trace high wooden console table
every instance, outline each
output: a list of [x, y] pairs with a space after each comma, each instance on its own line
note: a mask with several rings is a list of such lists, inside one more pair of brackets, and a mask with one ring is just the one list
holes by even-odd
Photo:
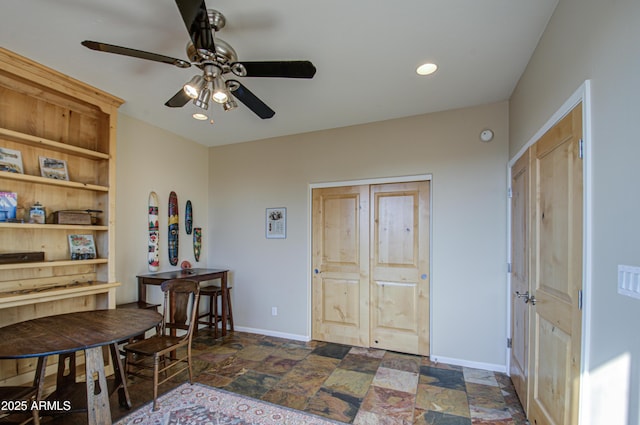
[[[36, 401], [43, 400], [46, 357], [52, 355], [60, 355], [57, 390], [46, 399], [70, 402], [60, 413], [85, 410], [84, 401], [73, 397], [74, 389], [78, 386], [75, 380], [75, 352], [85, 350], [85, 384], [80, 385], [86, 388], [86, 408], [89, 425], [111, 424], [111, 417], [109, 401], [109, 389], [118, 389], [120, 404], [130, 408], [131, 403], [126, 385], [126, 378], [117, 347], [118, 342], [130, 338], [156, 326], [163, 319], [160, 314], [151, 310], [112, 309], [86, 311], [43, 317], [13, 324], [0, 328], [0, 359], [38, 358], [35, 382], [37, 388]], [[105, 374], [102, 346], [109, 346], [114, 368], [114, 385], [108, 386]], [[69, 358], [73, 356], [69, 363], [74, 367], [70, 370], [71, 380], [64, 374], [64, 358]], [[97, 382], [92, 378], [97, 375]]]
[[221, 303], [222, 330], [221, 331], [223, 337], [227, 332], [227, 319], [228, 312], [227, 299], [228, 293], [227, 278], [228, 270], [224, 269], [212, 269], [194, 268], [192, 269], [180, 270], [139, 275], [137, 276], [138, 282], [138, 302], [146, 302], [146, 285], [159, 285], [166, 280], [177, 279], [187, 279], [202, 282], [213, 280], [220, 279], [221, 283], [222, 298]]

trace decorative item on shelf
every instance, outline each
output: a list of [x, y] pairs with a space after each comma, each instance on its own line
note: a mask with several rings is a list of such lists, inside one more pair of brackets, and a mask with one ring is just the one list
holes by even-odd
[[21, 151], [6, 148], [0, 148], [0, 171], [10, 172], [24, 174], [22, 159]]
[[29, 212], [29, 222], [39, 224], [45, 224], [45, 220], [46, 214], [45, 207], [37, 201], [30, 209]]
[[192, 204], [190, 200], [187, 200], [185, 210], [185, 229], [187, 234], [189, 235], [192, 233], [193, 223], [193, 209]]
[[59, 180], [64, 180], [68, 181], [69, 179], [66, 160], [57, 159], [40, 156], [39, 158], [40, 164], [41, 176], [44, 177]]
[[195, 261], [199, 262], [201, 252], [202, 240], [201, 241], [202, 229], [199, 227], [195, 227], [193, 230], [193, 245]]
[[17, 193], [13, 192], [4, 192], [0, 191], [0, 222], [6, 222], [11, 221], [16, 219], [17, 215]]
[[97, 258], [97, 255], [93, 235], [89, 234], [72, 234], [68, 236], [70, 251], [70, 260], [85, 260]]
[[279, 208], [266, 208], [266, 238], [286, 238], [286, 208], [283, 207]]
[[61, 211], [55, 211], [53, 214], [53, 223], [58, 224], [83, 225], [92, 225], [92, 220], [91, 215], [86, 211], [63, 210]]
[[168, 253], [170, 264], [175, 267], [178, 263], [179, 245], [179, 222], [178, 203], [177, 194], [173, 191], [170, 192], [168, 207]]
[[192, 268], [192, 264], [187, 260], [185, 260], [181, 262], [181, 269], [183, 270], [187, 270]]
[[152, 191], [149, 195], [148, 204], [148, 230], [149, 234], [148, 247], [148, 265], [149, 271], [157, 271], [159, 267], [159, 226], [158, 203], [158, 198], [156, 192]]
[[6, 253], [0, 254], [0, 264], [26, 263], [29, 262], [40, 262], [44, 261], [44, 252], [17, 252], [15, 253]]

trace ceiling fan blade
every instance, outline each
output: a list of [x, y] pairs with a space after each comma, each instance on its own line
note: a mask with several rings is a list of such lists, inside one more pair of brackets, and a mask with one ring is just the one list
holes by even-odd
[[192, 99], [185, 93], [183, 89], [180, 89], [174, 96], [165, 103], [165, 106], [176, 108], [177, 107], [182, 107], [188, 103]]
[[167, 56], [134, 49], [113, 45], [94, 41], [86, 40], [81, 42], [82, 45], [93, 50], [117, 54], [148, 60], [170, 64], [182, 68], [187, 68], [191, 66], [189, 62], [179, 59]]
[[269, 77], [292, 78], [313, 78], [316, 72], [315, 66], [309, 61], [256, 61], [252, 62], [240, 62], [244, 66], [247, 72], [246, 77]]
[[235, 80], [229, 80], [232, 84], [237, 84], [237, 88], [231, 93], [246, 106], [262, 119], [268, 119], [274, 116], [275, 112], [244, 86], [239, 82]]
[[198, 49], [203, 49], [215, 53], [215, 47], [212, 29], [209, 20], [206, 5], [204, 0], [176, 0], [176, 4], [182, 17], [193, 44]]

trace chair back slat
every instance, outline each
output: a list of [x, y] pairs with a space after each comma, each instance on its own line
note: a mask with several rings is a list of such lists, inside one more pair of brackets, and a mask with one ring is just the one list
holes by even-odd
[[198, 325], [195, 318], [197, 314], [199, 294], [199, 283], [193, 280], [175, 279], [166, 281], [161, 284], [161, 288], [164, 293], [164, 312], [161, 332], [165, 335], [168, 330], [175, 329], [186, 330], [187, 332], [182, 339], [190, 339], [193, 332], [193, 327]]

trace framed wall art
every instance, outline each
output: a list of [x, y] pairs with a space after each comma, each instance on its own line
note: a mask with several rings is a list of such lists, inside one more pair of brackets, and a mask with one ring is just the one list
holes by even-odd
[[266, 239], [282, 239], [286, 238], [286, 208], [282, 207], [277, 208], [266, 208]]

